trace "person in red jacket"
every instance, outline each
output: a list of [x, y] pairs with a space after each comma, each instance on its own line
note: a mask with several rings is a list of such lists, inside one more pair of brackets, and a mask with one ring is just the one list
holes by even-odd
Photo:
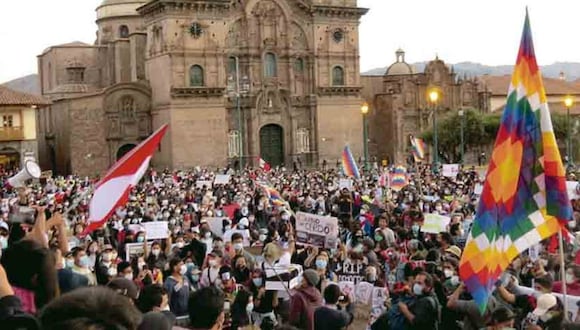
[[[580, 296], [580, 265], [572, 265], [567, 268], [565, 278], [566, 276], [566, 286], [568, 295], [576, 296]], [[563, 285], [562, 281], [558, 281], [553, 284], [553, 292], [558, 293], [562, 293], [563, 289]]]
[[321, 294], [316, 287], [321, 279], [315, 270], [308, 269], [303, 272], [302, 282], [291, 298], [290, 305], [290, 315], [289, 317], [291, 324], [301, 329], [308, 330], [314, 330], [314, 313], [316, 309], [322, 305], [322, 298]]

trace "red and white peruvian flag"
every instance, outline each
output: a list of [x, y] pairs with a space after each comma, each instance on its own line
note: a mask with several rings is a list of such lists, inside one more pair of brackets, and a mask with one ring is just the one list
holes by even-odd
[[260, 156], [259, 158], [259, 167], [263, 170], [267, 172], [270, 171], [271, 168], [269, 163], [268, 163], [263, 159]]
[[136, 147], [130, 151], [113, 165], [106, 174], [96, 185], [89, 206], [89, 224], [83, 234], [85, 235], [99, 228], [106, 222], [119, 206], [123, 206], [127, 201], [131, 190], [140, 180], [147, 170], [151, 159], [167, 130], [168, 124], [161, 126], [157, 131]]

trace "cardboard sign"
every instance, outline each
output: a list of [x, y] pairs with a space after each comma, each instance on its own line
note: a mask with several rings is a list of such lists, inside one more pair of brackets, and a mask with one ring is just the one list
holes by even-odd
[[442, 171], [442, 175], [446, 177], [455, 178], [456, 178], [459, 172], [459, 164], [443, 164]]
[[226, 174], [227, 175], [216, 175], [213, 184], [218, 185], [224, 185], [229, 183], [231, 176]]
[[425, 214], [425, 218], [423, 226], [421, 227], [421, 231], [425, 233], [431, 233], [436, 234], [447, 231], [447, 226], [449, 225], [451, 218], [447, 216], [442, 216], [442, 215], [427, 213], [429, 214]]
[[169, 236], [168, 229], [168, 221], [155, 221], [153, 222], [147, 222], [141, 223], [145, 231], [147, 240], [165, 239]]
[[331, 249], [336, 248], [338, 241], [338, 219], [333, 217], [322, 216], [301, 212], [296, 214], [296, 242], [303, 245], [314, 246]]

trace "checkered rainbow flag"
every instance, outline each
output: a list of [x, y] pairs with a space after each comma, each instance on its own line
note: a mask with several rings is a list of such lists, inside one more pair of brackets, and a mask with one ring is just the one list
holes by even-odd
[[567, 195], [565, 173], [554, 134], [541, 74], [536, 61], [527, 11], [520, 47], [509, 90], [505, 108], [488, 169], [486, 179], [475, 219], [460, 262], [460, 275], [483, 315], [495, 283], [511, 262], [520, 254], [532, 246], [564, 229], [567, 221], [571, 218], [572, 210]]

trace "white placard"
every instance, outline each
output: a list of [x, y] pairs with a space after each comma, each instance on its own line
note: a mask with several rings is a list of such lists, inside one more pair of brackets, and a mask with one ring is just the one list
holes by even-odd
[[477, 195], [481, 195], [481, 194], [483, 190], [483, 184], [479, 183], [477, 183], [474, 188], [474, 194]]
[[223, 238], [224, 242], [231, 242], [232, 240], [231, 238], [234, 233], [238, 233], [242, 235], [243, 239], [243, 243], [244, 247], [249, 247], [250, 245], [250, 235], [249, 230], [245, 229], [245, 230], [232, 229], [232, 230], [227, 231], [223, 234]]
[[538, 260], [539, 258], [539, 248], [540, 248], [539, 244], [534, 244], [536, 245], [532, 245], [529, 249], [528, 252], [530, 260], [534, 262]]
[[459, 172], [459, 164], [443, 164], [442, 171], [442, 175], [446, 177], [449, 177], [456, 178]]
[[371, 283], [365, 282], [361, 282], [356, 285], [355, 290], [356, 302], [365, 304], [369, 304], [370, 299], [373, 291], [373, 286]]
[[431, 233], [436, 234], [447, 231], [447, 226], [449, 225], [451, 218], [447, 216], [442, 216], [442, 215], [427, 213], [429, 214], [425, 214], [425, 218], [423, 226], [421, 227], [421, 231], [425, 233]]
[[348, 296], [351, 302], [355, 302], [355, 286], [353, 282], [351, 281], [339, 281], [338, 284], [339, 288], [340, 288], [342, 293]]
[[216, 175], [216, 176], [213, 183], [216, 185], [224, 184], [224, 185], [229, 183], [231, 176], [226, 174], [227, 175]]
[[296, 242], [303, 245], [314, 246], [331, 249], [336, 248], [338, 241], [338, 219], [334, 217], [321, 216], [302, 212], [298, 212], [296, 215]]
[[196, 188], [200, 188], [200, 189], [204, 187], [205, 186], [209, 189], [211, 189], [213, 186], [213, 181], [209, 180], [197, 180], [196, 183]]
[[566, 184], [568, 194], [568, 198], [571, 200], [576, 199], [580, 199], [580, 182], [574, 181], [567, 181]]
[[339, 179], [339, 189], [341, 190], [345, 188], [346, 188], [350, 191], [352, 191], [352, 188], [353, 184], [351, 179], [349, 178], [341, 178], [343, 179]]
[[147, 222], [141, 223], [145, 231], [147, 240], [166, 239], [168, 236], [168, 221], [156, 221], [152, 222]]
[[210, 229], [210, 231], [214, 234], [219, 237], [223, 237], [224, 234], [223, 229], [223, 219], [227, 217], [206, 217], [202, 220], [206, 220]]
[[[132, 256], [136, 256], [143, 255], [144, 252], [143, 247], [143, 243], [126, 243], [125, 246], [126, 257], [126, 261], [130, 261], [130, 260]], [[153, 242], [147, 242], [147, 246], [149, 251], [151, 250], [151, 245], [152, 247]]]

